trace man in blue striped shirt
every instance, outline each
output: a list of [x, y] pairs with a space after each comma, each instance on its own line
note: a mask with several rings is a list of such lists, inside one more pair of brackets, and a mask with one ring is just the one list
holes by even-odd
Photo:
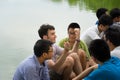
[[48, 68], [46, 64], [46, 60], [52, 58], [53, 54], [52, 42], [45, 40], [38, 40], [35, 45], [34, 48], [34, 55], [31, 56], [24, 60], [18, 67], [14, 75], [13, 80], [50, 80], [49, 74], [48, 72]]

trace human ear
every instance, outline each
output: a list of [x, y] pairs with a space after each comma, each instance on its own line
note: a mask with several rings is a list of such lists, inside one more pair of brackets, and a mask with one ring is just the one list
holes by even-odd
[[47, 57], [47, 53], [45, 51], [42, 56], [45, 58]]
[[47, 40], [47, 35], [45, 35], [44, 34], [43, 39]]

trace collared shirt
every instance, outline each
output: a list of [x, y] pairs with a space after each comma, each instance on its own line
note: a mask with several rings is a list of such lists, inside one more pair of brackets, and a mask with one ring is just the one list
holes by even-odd
[[48, 67], [46, 66], [46, 62], [45, 62], [42, 64], [39, 63], [35, 55], [33, 55], [29, 57], [22, 62], [18, 67], [14, 75], [13, 80], [50, 80], [49, 74], [48, 71]]
[[119, 58], [120, 60], [120, 46], [117, 47], [111, 51], [111, 56], [114, 56]]
[[101, 38], [101, 34], [98, 29], [97, 25], [96, 25], [92, 27], [91, 26], [88, 30], [84, 31], [86, 32], [81, 35], [81, 40], [83, 40], [87, 45], [88, 46], [89, 46], [91, 41], [95, 39], [100, 39]]
[[98, 65], [98, 68], [91, 72], [88, 76], [83, 79], [85, 80], [119, 80], [120, 78], [119, 71], [120, 73], [120, 59], [119, 59], [116, 57], [111, 57], [111, 59], [110, 59], [102, 64], [103, 65]]

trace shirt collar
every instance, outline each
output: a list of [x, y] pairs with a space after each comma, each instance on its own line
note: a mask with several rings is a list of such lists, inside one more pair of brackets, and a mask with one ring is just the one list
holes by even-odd
[[42, 64], [40, 64], [36, 56], [35, 55], [33, 56], [36, 64], [38, 68], [44, 67], [45, 66], [45, 62]]

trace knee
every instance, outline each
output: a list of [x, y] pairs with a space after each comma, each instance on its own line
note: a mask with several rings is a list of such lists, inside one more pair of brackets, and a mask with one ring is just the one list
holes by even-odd
[[67, 66], [71, 67], [70, 66], [72, 67], [74, 64], [74, 59], [73, 58], [69, 56], [69, 57], [66, 58], [66, 62]]
[[70, 55], [74, 60], [78, 60], [79, 58], [78, 54], [77, 53], [73, 53]]

